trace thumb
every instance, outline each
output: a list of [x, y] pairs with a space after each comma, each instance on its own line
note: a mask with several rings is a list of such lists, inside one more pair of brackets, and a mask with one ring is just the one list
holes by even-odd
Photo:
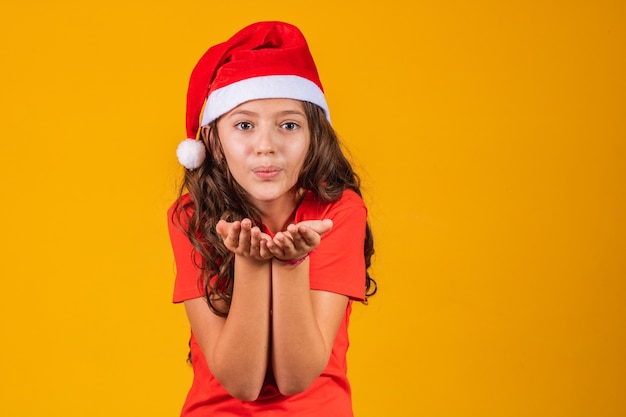
[[223, 238], [226, 238], [229, 232], [230, 226], [229, 228], [229, 223], [224, 220], [219, 220], [216, 226], [216, 230], [219, 235]]
[[312, 220], [299, 223], [311, 229], [317, 233], [321, 236], [331, 230], [333, 226], [333, 223], [331, 219], [325, 219], [321, 220]]

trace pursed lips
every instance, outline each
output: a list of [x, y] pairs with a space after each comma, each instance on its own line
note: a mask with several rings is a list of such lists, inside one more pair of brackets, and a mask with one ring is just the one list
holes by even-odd
[[252, 169], [252, 171], [258, 178], [263, 179], [272, 179], [276, 177], [282, 170], [283, 169], [273, 166], [259, 166], [261, 167], [256, 167]]

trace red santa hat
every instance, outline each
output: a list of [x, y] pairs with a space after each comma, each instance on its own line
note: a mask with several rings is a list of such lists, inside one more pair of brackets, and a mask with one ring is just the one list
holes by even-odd
[[187, 96], [186, 126], [187, 138], [178, 146], [177, 155], [180, 163], [188, 169], [195, 169], [201, 166], [205, 159], [206, 151], [203, 141], [197, 140], [199, 128], [208, 124], [244, 102], [256, 99], [273, 98], [287, 98], [311, 102], [321, 107], [329, 119], [329, 113], [322, 86], [313, 58], [303, 35], [297, 27], [283, 22], [259, 22], [246, 27], [225, 42], [211, 47], [200, 59], [191, 74]]

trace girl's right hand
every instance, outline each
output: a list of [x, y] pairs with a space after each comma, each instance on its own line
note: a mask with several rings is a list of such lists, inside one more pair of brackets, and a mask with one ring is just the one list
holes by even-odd
[[222, 238], [225, 245], [229, 250], [237, 255], [258, 260], [266, 260], [272, 258], [272, 254], [267, 247], [267, 242], [272, 239], [266, 234], [261, 232], [260, 228], [256, 226], [253, 227], [250, 219], [245, 218], [241, 221], [228, 222], [224, 220], [220, 220], [216, 226], [216, 231]]

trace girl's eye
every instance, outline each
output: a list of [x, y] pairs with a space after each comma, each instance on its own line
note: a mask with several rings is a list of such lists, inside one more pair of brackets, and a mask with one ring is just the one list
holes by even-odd
[[252, 124], [249, 122], [240, 122], [235, 125], [235, 126], [237, 129], [242, 130], [244, 131], [249, 130], [252, 128]]
[[299, 126], [297, 123], [293, 122], [287, 122], [282, 124], [282, 127], [287, 130], [291, 131], [296, 130], [300, 127]]

